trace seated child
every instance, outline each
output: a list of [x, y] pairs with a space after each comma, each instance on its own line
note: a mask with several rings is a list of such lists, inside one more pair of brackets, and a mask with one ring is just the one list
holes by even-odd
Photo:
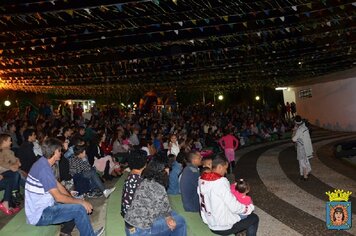
[[205, 166], [206, 167], [201, 167], [200, 170], [201, 175], [204, 173], [210, 173], [211, 171], [211, 169], [209, 167]]
[[[239, 202], [247, 206], [253, 203], [251, 197], [247, 195], [249, 193], [250, 187], [248, 183], [243, 179], [238, 179], [235, 183], [231, 184], [230, 189], [231, 187], [231, 191]], [[248, 215], [240, 215], [241, 219], [245, 219]]]
[[169, 154], [168, 157], [168, 162], [170, 167], [169, 178], [169, 183], [167, 191], [167, 193], [171, 195], [175, 195], [180, 194], [179, 177], [179, 176], [181, 173], [183, 168], [181, 163], [178, 162], [175, 155], [173, 154]]
[[[72, 176], [78, 176], [80, 177], [88, 180], [90, 184], [90, 190], [99, 189], [99, 193], [101, 193], [95, 196], [98, 196], [103, 195], [107, 198], [109, 197], [111, 193], [115, 190], [115, 187], [110, 189], [105, 189], [105, 187], [98, 176], [95, 169], [94, 168], [90, 166], [89, 162], [86, 161], [86, 146], [84, 145], [76, 145], [73, 150], [74, 152], [74, 157], [70, 159], [69, 158], [69, 163], [70, 167], [69, 171]], [[84, 183], [79, 181], [78, 180], [76, 188], [80, 190], [81, 186], [77, 186]], [[93, 197], [96, 195], [88, 195]], [[93, 190], [92, 193], [94, 193]]]
[[200, 168], [200, 172], [201, 174], [205, 172], [210, 172], [212, 168], [212, 157], [210, 156], [206, 157], [205, 156], [202, 160], [202, 166]]

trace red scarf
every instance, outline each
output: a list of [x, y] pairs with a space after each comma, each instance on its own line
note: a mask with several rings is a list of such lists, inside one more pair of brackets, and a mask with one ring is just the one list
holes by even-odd
[[220, 174], [213, 172], [209, 172], [211, 173], [204, 173], [201, 175], [201, 179], [203, 180], [210, 181], [214, 181], [223, 177], [223, 176], [220, 175]]

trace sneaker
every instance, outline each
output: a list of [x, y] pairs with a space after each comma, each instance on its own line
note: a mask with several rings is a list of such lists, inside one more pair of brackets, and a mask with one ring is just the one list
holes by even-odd
[[95, 236], [99, 236], [103, 235], [105, 229], [103, 228], [105, 227], [101, 227], [101, 228], [95, 231], [94, 234]]
[[65, 232], [60, 232], [60, 236], [71, 236], [71, 234], [63, 233]]
[[74, 198], [82, 200], [84, 200], [85, 196], [85, 194], [80, 194], [82, 195], [75, 196]]
[[24, 200], [23, 195], [22, 197], [22, 193], [21, 195], [18, 191], [14, 191], [13, 190], [12, 195], [15, 200], [15, 201], [19, 201]]
[[94, 192], [88, 192], [86, 195], [87, 198], [98, 198], [97, 194]]
[[114, 190], [115, 192], [116, 187], [109, 189], [105, 189], [103, 192], [104, 195], [107, 199]]
[[102, 197], [103, 196], [103, 192], [97, 191], [94, 192], [94, 193], [96, 197]]

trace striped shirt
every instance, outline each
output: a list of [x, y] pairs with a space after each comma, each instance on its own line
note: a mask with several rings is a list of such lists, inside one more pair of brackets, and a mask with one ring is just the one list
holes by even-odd
[[25, 211], [28, 224], [36, 225], [41, 217], [44, 209], [50, 206], [53, 206], [55, 201], [53, 197], [48, 191], [52, 189], [57, 188], [57, 184], [56, 179], [49, 163], [47, 159], [42, 156], [39, 160], [34, 163], [30, 171], [26, 180], [25, 189]]

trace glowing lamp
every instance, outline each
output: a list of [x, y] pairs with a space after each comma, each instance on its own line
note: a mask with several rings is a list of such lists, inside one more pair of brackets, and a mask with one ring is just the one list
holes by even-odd
[[7, 99], [4, 103], [4, 105], [8, 107], [9, 106], [11, 105], [11, 102], [8, 100]]

